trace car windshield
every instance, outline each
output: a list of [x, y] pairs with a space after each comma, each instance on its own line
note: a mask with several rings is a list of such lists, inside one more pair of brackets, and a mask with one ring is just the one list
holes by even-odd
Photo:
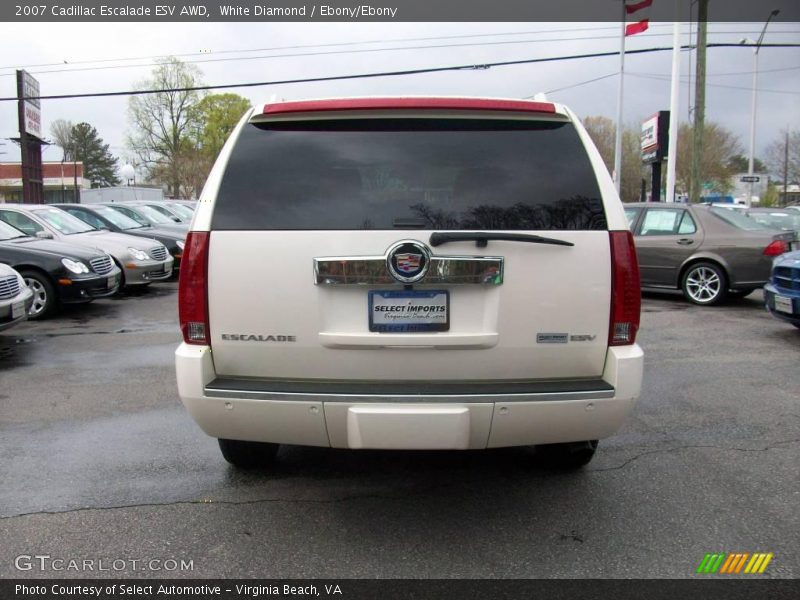
[[193, 212], [191, 209], [184, 205], [176, 203], [170, 203], [169, 206], [172, 210], [176, 211], [182, 218], [191, 219], [193, 218]]
[[109, 207], [97, 207], [92, 209], [98, 214], [112, 223], [116, 226], [123, 230], [137, 229], [143, 227], [144, 225], [125, 215]]
[[753, 220], [769, 228], [785, 230], [800, 230], [800, 213], [796, 214], [792, 214], [788, 212], [757, 212], [753, 211], [747, 214]]
[[755, 221], [744, 214], [734, 210], [723, 208], [711, 207], [710, 212], [727, 223], [739, 229], [751, 231], [756, 230], [764, 230], [768, 228]]
[[0, 221], [0, 241], [4, 241], [24, 237], [29, 237], [27, 234], [7, 223], [3, 221]]
[[33, 210], [32, 213], [62, 234], [69, 235], [98, 230], [96, 228], [60, 209], [56, 208], [49, 208], [47, 209], [41, 209]]
[[162, 213], [147, 205], [138, 205], [131, 208], [140, 214], [151, 223], [156, 224], [165, 224], [174, 225], [175, 221], [164, 215]]

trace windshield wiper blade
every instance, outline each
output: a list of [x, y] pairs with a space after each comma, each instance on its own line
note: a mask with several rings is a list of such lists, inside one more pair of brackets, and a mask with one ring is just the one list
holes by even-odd
[[565, 246], [575, 246], [572, 242], [530, 234], [501, 233], [481, 232], [434, 232], [430, 237], [429, 244], [434, 247], [450, 242], [459, 241], [475, 241], [477, 247], [486, 247], [489, 240], [512, 241]]

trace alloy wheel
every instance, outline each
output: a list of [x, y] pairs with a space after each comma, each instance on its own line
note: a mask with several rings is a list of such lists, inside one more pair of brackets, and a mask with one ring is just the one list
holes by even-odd
[[710, 303], [719, 296], [722, 284], [721, 279], [717, 273], [711, 268], [705, 266], [701, 266], [691, 270], [687, 275], [686, 282], [686, 290], [689, 295], [695, 302], [703, 304]]
[[47, 303], [47, 291], [44, 286], [39, 280], [31, 278], [25, 278], [26, 285], [30, 288], [33, 293], [33, 301], [28, 313], [29, 316], [36, 316], [45, 310]]

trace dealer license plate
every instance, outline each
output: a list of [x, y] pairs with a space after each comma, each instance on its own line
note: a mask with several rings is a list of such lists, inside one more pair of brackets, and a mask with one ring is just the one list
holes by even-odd
[[793, 308], [792, 299], [787, 297], [776, 295], [774, 298], [775, 310], [781, 312], [791, 314], [793, 313]]
[[445, 331], [449, 330], [449, 292], [442, 290], [410, 291], [385, 291], [378, 290], [369, 292], [369, 330], [375, 332], [416, 332]]
[[24, 315], [25, 309], [24, 302], [13, 303], [11, 309], [11, 319], [14, 320], [20, 318]]

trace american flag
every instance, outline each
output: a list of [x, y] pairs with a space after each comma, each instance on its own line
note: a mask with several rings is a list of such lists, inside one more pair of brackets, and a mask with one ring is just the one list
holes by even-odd
[[625, 36], [629, 36], [644, 32], [648, 29], [650, 10], [653, 0], [625, 0], [626, 23]]

